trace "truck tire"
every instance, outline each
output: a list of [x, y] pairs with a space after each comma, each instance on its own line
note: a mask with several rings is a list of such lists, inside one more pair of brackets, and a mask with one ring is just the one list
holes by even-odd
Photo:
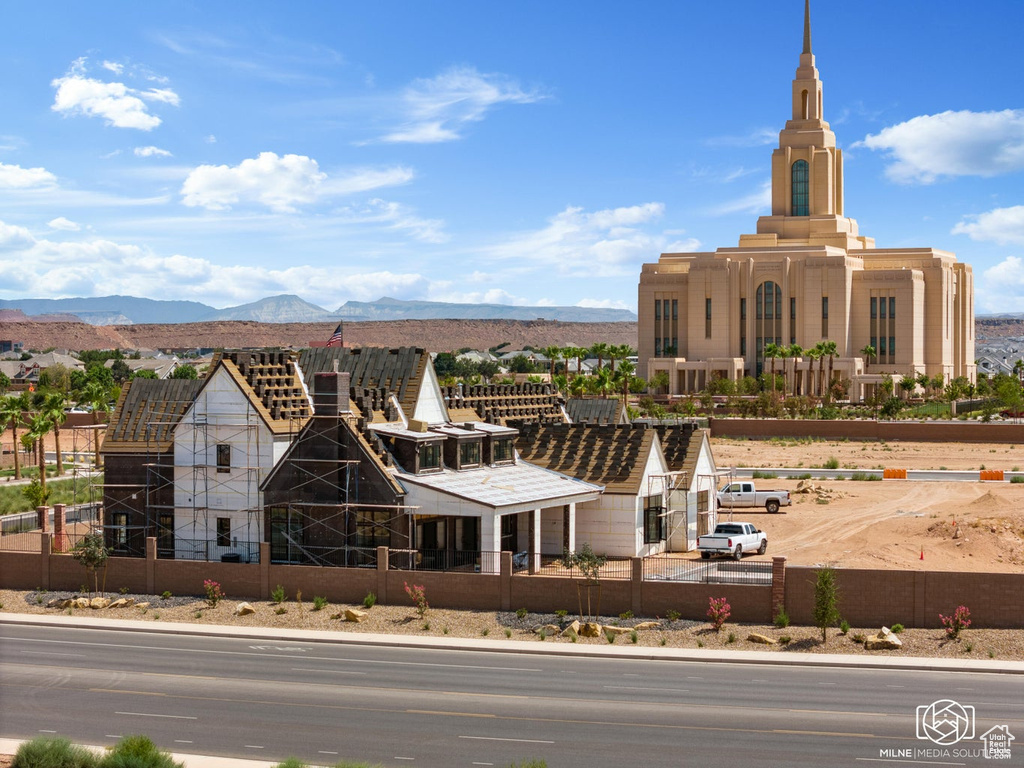
[[703, 559], [710, 559], [710, 552], [704, 551], [700, 552], [702, 560]]
[[779, 511], [780, 505], [778, 500], [773, 499], [767, 501], [765, 506], [768, 513], [774, 514]]
[[763, 539], [758, 550], [758, 555], [764, 555], [767, 550], [767, 539]]
[[742, 545], [737, 545], [733, 554], [734, 560], [739, 561], [742, 559], [743, 550], [742, 549]]

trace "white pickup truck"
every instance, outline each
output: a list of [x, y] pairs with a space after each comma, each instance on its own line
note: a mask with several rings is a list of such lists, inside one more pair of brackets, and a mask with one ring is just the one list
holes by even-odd
[[753, 524], [732, 522], [730, 523], [718, 523], [713, 534], [708, 534], [698, 537], [697, 547], [704, 559], [710, 558], [712, 554], [720, 554], [732, 556], [735, 560], [740, 560], [744, 553], [751, 553], [764, 554], [767, 549], [767, 538], [765, 533], [757, 529]]
[[778, 513], [780, 506], [790, 506], [792, 501], [789, 491], [783, 490], [757, 490], [753, 482], [749, 481], [740, 481], [731, 483], [718, 491], [717, 498], [719, 508], [745, 508], [764, 507], [768, 513]]

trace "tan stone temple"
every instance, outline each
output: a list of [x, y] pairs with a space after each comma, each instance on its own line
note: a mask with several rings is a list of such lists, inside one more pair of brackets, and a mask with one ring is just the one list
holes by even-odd
[[[859, 235], [857, 221], [844, 215], [843, 156], [823, 112], [823, 87], [811, 48], [810, 0], [805, 0], [803, 49], [792, 85], [792, 116], [783, 129], [772, 159], [771, 215], [759, 217], [755, 234], [740, 235], [739, 245], [702, 253], [663, 253], [657, 263], [643, 264], [638, 295], [639, 371], [650, 378], [665, 370], [669, 376], [669, 394], [700, 392], [713, 377], [739, 378], [758, 375], [771, 366], [764, 354], [767, 345], [813, 347], [820, 342], [835, 342], [837, 353], [833, 361], [835, 374], [849, 384], [849, 399], [859, 402], [886, 378], [920, 374], [975, 378], [973, 277], [970, 265], [959, 262], [953, 253], [932, 248], [876, 248], [873, 238]], [[815, 395], [820, 385], [806, 355], [786, 358], [789, 391]], [[865, 358], [860, 351], [871, 346], [876, 356]], [[776, 373], [781, 373], [784, 361], [776, 359]]]

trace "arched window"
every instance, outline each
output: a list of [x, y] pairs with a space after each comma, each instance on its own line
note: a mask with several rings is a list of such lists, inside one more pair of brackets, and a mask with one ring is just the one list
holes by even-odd
[[807, 90], [803, 90], [801, 95], [802, 115], [803, 120], [809, 120], [809, 94]]
[[780, 285], [771, 281], [766, 281], [757, 287], [755, 302], [755, 376], [759, 376], [764, 369], [764, 349], [769, 344], [782, 345], [782, 330], [783, 300]]
[[804, 160], [796, 160], [792, 166], [792, 216], [809, 216], [809, 164]]

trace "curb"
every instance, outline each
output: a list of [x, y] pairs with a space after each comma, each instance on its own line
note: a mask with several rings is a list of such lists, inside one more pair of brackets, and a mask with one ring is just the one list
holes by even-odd
[[866, 657], [848, 654], [825, 654], [661, 648], [637, 648], [626, 646], [581, 646], [550, 643], [464, 638], [433, 638], [395, 635], [288, 629], [256, 628], [241, 629], [222, 625], [199, 625], [169, 622], [156, 625], [152, 622], [109, 619], [80, 620], [31, 614], [0, 614], [0, 625], [61, 627], [78, 629], [109, 630], [156, 634], [219, 637], [264, 640], [282, 640], [327, 643], [340, 645], [578, 657], [583, 658], [625, 659], [791, 666], [983, 673], [1024, 675], [1024, 662], [975, 659], [943, 659], [927, 657]]

